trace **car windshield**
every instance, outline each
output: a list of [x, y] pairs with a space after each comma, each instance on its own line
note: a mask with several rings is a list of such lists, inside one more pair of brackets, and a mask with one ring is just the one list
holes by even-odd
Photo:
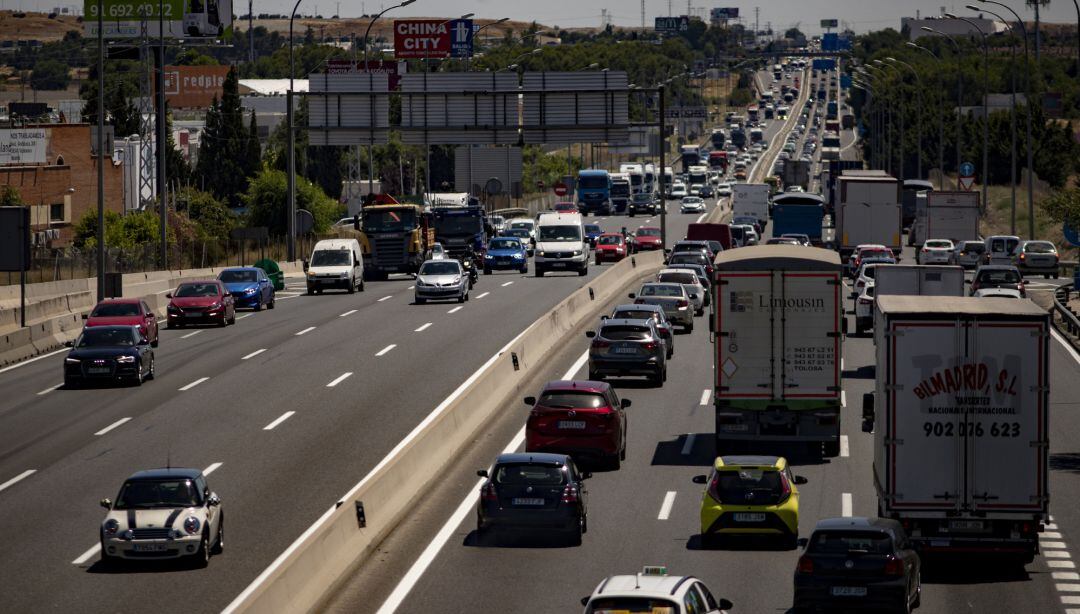
[[211, 283], [192, 283], [179, 285], [174, 295], [175, 297], [210, 297], [218, 295], [218, 288], [217, 284]]
[[566, 475], [562, 468], [548, 465], [524, 464], [506, 464], [497, 466], [492, 477], [496, 483], [502, 485], [541, 485], [552, 486], [561, 485], [566, 482]]
[[741, 227], [737, 226], [733, 226], [730, 228], [732, 236], [735, 240], [740, 241], [744, 239], [745, 235], [745, 229]]
[[680, 297], [682, 297], [684, 293], [682, 286], [657, 284], [647, 285], [642, 287], [640, 294], [642, 296]]
[[679, 608], [675, 602], [666, 599], [658, 598], [634, 597], [607, 597], [593, 600], [587, 610], [587, 614], [678, 614]]
[[962, 245], [962, 250], [968, 252], [976, 254], [980, 254], [985, 252], [986, 248], [985, 244], [980, 242], [981, 243], [966, 243]]
[[389, 210], [369, 209], [363, 212], [363, 227], [365, 232], [386, 233], [408, 231], [417, 227], [416, 212], [412, 209], [393, 209]]
[[650, 202], [652, 199], [652, 195], [644, 193], [639, 193], [632, 196], [633, 202]]
[[528, 229], [522, 228], [513, 228], [502, 233], [506, 236], [511, 236], [521, 238], [529, 238], [529, 233]]
[[598, 238], [597, 243], [600, 245], [620, 245], [622, 242], [622, 237], [615, 235], [606, 235]]
[[193, 482], [188, 479], [171, 479], [167, 480], [136, 480], [125, 482], [117, 498], [114, 509], [164, 508], [191, 507], [201, 505], [201, 496]]
[[978, 277], [979, 284], [994, 284], [998, 283], [1007, 284], [1014, 284], [1019, 283], [1021, 279], [1018, 271], [1010, 269], [1004, 269], [1000, 270], [983, 270], [979, 272]]
[[609, 177], [606, 175], [586, 175], [578, 177], [578, 187], [582, 189], [605, 189], [609, 187]]
[[753, 469], [740, 469], [738, 470], [726, 470], [717, 472], [710, 486], [713, 495], [721, 504], [756, 505], [772, 505], [779, 503], [784, 494], [781, 476], [777, 470]]
[[444, 235], [473, 235], [483, 232], [483, 223], [480, 217], [476, 216], [458, 215], [451, 216], [437, 216], [435, 220], [435, 226], [437, 234]]
[[539, 227], [538, 237], [538, 241], [551, 242], [573, 242], [581, 240], [581, 226], [571, 225], [548, 225]]
[[586, 234], [598, 234], [604, 232], [600, 225], [596, 224], [586, 224], [584, 227]]
[[681, 253], [673, 254], [669, 260], [669, 264], [678, 264], [682, 263], [693, 264], [699, 264], [704, 266], [709, 260], [702, 254], [698, 252], [683, 252]]
[[619, 325], [610, 325], [602, 328], [599, 335], [604, 338], [610, 340], [624, 340], [641, 341], [650, 339], [649, 328], [641, 326]]
[[639, 228], [635, 233], [637, 237], [660, 237], [660, 230], [653, 228]]
[[538, 401], [537, 405], [552, 408], [583, 409], [593, 409], [607, 406], [602, 394], [584, 391], [560, 391], [552, 391], [543, 393]]
[[616, 310], [611, 317], [613, 319], [627, 319], [631, 320], [648, 319], [659, 319], [658, 311], [629, 309], [624, 310]]
[[535, 225], [530, 221], [515, 221], [510, 224], [510, 229], [523, 229], [527, 231], [532, 229]]
[[349, 266], [351, 257], [351, 251], [343, 249], [322, 249], [314, 252], [309, 266]]
[[836, 554], [845, 555], [851, 553], [886, 555], [893, 552], [892, 542], [888, 534], [875, 531], [814, 531], [806, 551], [813, 554]]
[[246, 270], [224, 270], [219, 276], [219, 280], [225, 283], [256, 282], [258, 278], [258, 275], [256, 271]]
[[134, 303], [107, 303], [96, 306], [91, 314], [91, 317], [114, 317], [137, 316], [141, 313], [139, 305]]
[[80, 348], [97, 347], [129, 347], [136, 345], [136, 339], [133, 331], [127, 328], [107, 328], [91, 327], [84, 329], [78, 341], [76, 347]]
[[489, 249], [498, 250], [521, 250], [521, 244], [519, 240], [515, 239], [493, 239], [489, 245]]
[[1025, 252], [1030, 253], [1051, 254], [1056, 253], [1056, 249], [1052, 243], [1048, 242], [1033, 242], [1025, 245]]
[[949, 241], [926, 241], [926, 247], [931, 248], [942, 248], [953, 249], [953, 244]]
[[460, 265], [457, 261], [449, 260], [433, 261], [423, 264], [419, 273], [421, 275], [453, 275], [460, 274]]
[[871, 257], [892, 256], [891, 251], [885, 250], [873, 249], [875, 250], [865, 250], [861, 252], [859, 258], [864, 259]]
[[693, 285], [699, 283], [696, 274], [688, 272], [687, 273], [663, 272], [658, 275], [658, 281], [668, 283], [676, 283]]

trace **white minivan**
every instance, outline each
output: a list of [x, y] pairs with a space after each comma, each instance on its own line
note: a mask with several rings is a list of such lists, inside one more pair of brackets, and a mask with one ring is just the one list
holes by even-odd
[[581, 277], [588, 273], [589, 245], [584, 232], [582, 216], [578, 213], [543, 213], [538, 216], [536, 231], [536, 243], [534, 259], [535, 277], [542, 277], [546, 271], [576, 271]]
[[364, 291], [363, 260], [360, 245], [356, 239], [327, 239], [316, 242], [309, 261], [305, 263], [306, 282], [308, 294], [321, 294], [325, 288], [340, 288], [352, 293], [358, 289]]

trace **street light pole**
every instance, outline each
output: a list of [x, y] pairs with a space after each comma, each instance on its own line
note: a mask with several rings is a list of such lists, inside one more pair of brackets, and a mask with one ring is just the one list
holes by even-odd
[[[944, 101], [944, 79], [939, 77], [938, 100], [938, 105], [937, 110], [939, 133], [938, 149], [939, 171], [940, 176], [939, 185], [939, 189], [944, 189], [944, 115], [943, 111]], [[941, 74], [940, 66], [941, 64], [941, 59], [929, 49], [920, 46], [913, 42], [908, 42], [907, 45], [920, 50], [930, 55], [939, 65], [939, 69], [938, 74]]]
[[976, 30], [981, 36], [984, 54], [984, 66], [983, 125], [983, 135], [982, 188], [982, 206], [984, 210], [989, 206], [988, 199], [988, 185], [990, 180], [988, 151], [989, 131], [989, 120], [988, 97], [990, 92], [989, 87], [989, 56], [987, 34], [974, 21], [947, 13], [946, 17], [963, 21]]
[[[1007, 20], [1000, 15], [992, 11], [985, 11], [1002, 21], [1009, 29], [1011, 35], [1010, 46], [1011, 99], [1010, 119], [1011, 123], [1010, 135], [1011, 139], [1010, 177], [1011, 191], [1011, 205], [1010, 230], [1011, 234], [1016, 235], [1016, 202], [1017, 182], [1016, 177], [1017, 151], [1016, 147], [1017, 135], [1016, 117], [1017, 113], [1016, 82], [1016, 51], [1015, 28], [1008, 24]], [[972, 5], [966, 5], [969, 10], [981, 10]]]
[[923, 26], [921, 29], [941, 36], [947, 39], [953, 46], [956, 53], [957, 61], [957, 80], [958, 86], [957, 90], [956, 131], [956, 190], [960, 191], [960, 178], [959, 169], [961, 164], [962, 134], [962, 124], [963, 114], [962, 110], [963, 88], [963, 79], [962, 68], [960, 62], [961, 51], [958, 43], [949, 35], [929, 27]]
[[287, 260], [296, 261], [296, 191], [295, 178], [296, 170], [295, 149], [294, 116], [293, 104], [294, 100], [294, 19], [301, 0], [297, 0], [290, 15], [289, 24], [289, 88], [287, 92], [287, 108], [286, 112], [287, 130], [287, 225]]
[[899, 125], [900, 129], [898, 153], [899, 154], [898, 177], [901, 185], [906, 178], [905, 171], [905, 147], [906, 143], [905, 124], [905, 113], [899, 101], [903, 99], [903, 76], [899, 69], [880, 60], [874, 60], [875, 63], [884, 68], [890, 68], [895, 70], [898, 79], [897, 92], [897, 103], [899, 118]]
[[[474, 48], [480, 32], [489, 27], [507, 22], [510, 18], [504, 17], [484, 25], [476, 29], [473, 34]], [[471, 55], [466, 58], [466, 72], [471, 71]]]
[[[922, 131], [923, 117], [921, 101], [921, 96], [915, 96], [917, 115], [917, 145], [916, 149], [917, 157], [917, 168], [916, 179], [922, 179]], [[922, 82], [917, 70], [912, 65], [892, 57], [887, 57], [886, 61], [903, 66], [909, 69], [915, 77], [918, 89], [921, 93], [923, 90]]]
[[105, 88], [104, 39], [103, 0], [97, 0], [98, 51], [97, 64], [98, 79], [97, 114], [97, 227], [96, 231], [97, 273], [97, 296], [99, 301], [105, 300], [105, 251], [104, 210], [104, 166], [106, 158], [104, 128], [104, 104]]

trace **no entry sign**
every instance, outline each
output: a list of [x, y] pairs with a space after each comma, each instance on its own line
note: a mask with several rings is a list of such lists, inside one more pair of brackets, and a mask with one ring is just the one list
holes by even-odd
[[394, 45], [396, 58], [441, 58], [454, 57], [463, 58], [472, 56], [473, 30], [473, 21], [469, 19], [442, 20], [434, 19], [414, 19], [410, 20], [394, 20]]
[[566, 196], [569, 192], [569, 187], [564, 183], [560, 182], [553, 185], [553, 190], [556, 195], [561, 197]]

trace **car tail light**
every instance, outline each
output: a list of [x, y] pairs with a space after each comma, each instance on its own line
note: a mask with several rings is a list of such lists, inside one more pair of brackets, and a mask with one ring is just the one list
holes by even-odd
[[1022, 261], [1026, 259], [1026, 255], [1025, 253], [1021, 253], [1018, 258]]
[[884, 574], [888, 576], [903, 576], [904, 570], [903, 561], [892, 556], [890, 556], [886, 561], [884, 569]]
[[814, 573], [814, 565], [812, 560], [809, 556], [804, 554], [799, 558], [797, 566], [797, 573], [809, 575]]
[[481, 488], [481, 501], [491, 501], [493, 502], [498, 500], [496, 491], [493, 483], [488, 482]]
[[684, 300], [679, 300], [677, 304], [678, 307], [687, 307], [688, 305], [688, 301]]
[[650, 351], [655, 350], [657, 346], [655, 342], [651, 341], [644, 343], [643, 346], [645, 349]]
[[610, 347], [611, 343], [609, 341], [598, 338], [594, 338], [592, 342], [592, 347], [596, 349], [601, 349]]
[[929, 249], [924, 247], [924, 248], [921, 249], [922, 253], [928, 253], [929, 251]]
[[561, 499], [563, 503], [578, 503], [579, 499], [578, 492], [576, 487], [572, 485], [567, 485], [564, 489]]
[[716, 502], [720, 502], [721, 499], [718, 493], [718, 484], [719, 476], [714, 474], [714, 475], [707, 488], [708, 495]]

